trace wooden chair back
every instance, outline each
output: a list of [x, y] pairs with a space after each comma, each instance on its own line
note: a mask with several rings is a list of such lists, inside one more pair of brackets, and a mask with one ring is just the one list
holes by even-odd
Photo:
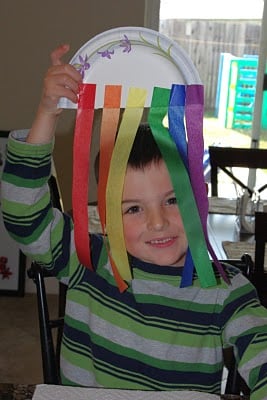
[[[251, 195], [252, 191], [252, 188], [248, 188], [247, 185], [234, 175], [229, 168], [235, 167], [255, 169], [267, 169], [267, 149], [245, 148], [222, 147], [218, 146], [210, 146], [209, 149], [210, 164], [211, 168], [210, 174], [211, 184], [211, 196], [218, 196], [218, 175], [219, 169], [223, 170], [234, 181], [240, 186], [244, 189], [248, 190]], [[259, 191], [261, 191], [267, 187], [265, 184]]]

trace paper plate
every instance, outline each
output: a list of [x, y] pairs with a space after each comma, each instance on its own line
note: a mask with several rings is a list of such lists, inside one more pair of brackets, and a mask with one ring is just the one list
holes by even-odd
[[[83, 76], [83, 82], [97, 84], [95, 108], [102, 108], [103, 104], [104, 88], [106, 84], [111, 84], [122, 85], [122, 97], [121, 106], [124, 107], [129, 87], [135, 87], [147, 89], [148, 95], [146, 103], [146, 107], [150, 107], [153, 88], [157, 86], [159, 87], [170, 88], [172, 84], [201, 84], [201, 80], [197, 71], [191, 60], [182, 48], [175, 42], [158, 32], [142, 27], [121, 27], [106, 31], [96, 36], [83, 45], [76, 53], [73, 57], [70, 62]], [[64, 108], [77, 108], [77, 105], [62, 97], [59, 102], [59, 107]]]

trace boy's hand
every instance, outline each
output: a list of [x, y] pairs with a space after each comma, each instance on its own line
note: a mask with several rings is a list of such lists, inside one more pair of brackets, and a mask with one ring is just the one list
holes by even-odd
[[39, 108], [39, 112], [57, 115], [63, 110], [57, 108], [58, 101], [61, 97], [65, 97], [77, 104], [78, 99], [77, 97], [79, 85], [82, 80], [81, 76], [77, 70], [72, 65], [63, 63], [61, 59], [69, 50], [69, 45], [61, 45], [52, 52], [51, 55], [52, 66], [48, 70], [44, 80], [43, 91]]
[[79, 85], [82, 81], [82, 78], [78, 71], [72, 66], [68, 64], [64, 64], [61, 59], [69, 50], [69, 45], [62, 45], [55, 49], [51, 54], [52, 65], [49, 69], [44, 79], [44, 83], [43, 90], [37, 113], [27, 137], [27, 143], [49, 143], [54, 136], [58, 117], [62, 110], [57, 107], [60, 98], [65, 97], [75, 103], [78, 101], [78, 96]]

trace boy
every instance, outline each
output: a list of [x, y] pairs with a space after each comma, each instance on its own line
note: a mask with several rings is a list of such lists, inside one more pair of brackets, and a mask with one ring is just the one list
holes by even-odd
[[228, 284], [217, 274], [217, 286], [201, 289], [198, 278], [195, 274], [192, 286], [181, 288], [180, 282], [188, 244], [171, 181], [163, 159], [148, 126], [141, 126], [138, 131], [128, 163], [124, 184], [122, 203], [123, 230], [133, 278], [127, 290], [119, 293], [110, 264], [106, 259], [98, 263], [103, 243], [101, 236], [91, 235], [91, 250], [94, 273], [79, 263], [75, 249], [72, 222], [68, 216], [51, 207], [47, 182], [50, 173], [52, 145], [57, 118], [61, 111], [57, 109], [58, 99], [63, 96], [77, 103], [78, 84], [81, 80], [80, 76], [72, 66], [61, 63], [61, 58], [68, 50], [68, 46], [61, 46], [52, 53], [52, 66], [46, 75], [43, 93], [37, 115], [29, 133], [23, 131], [13, 132], [9, 140], [6, 167], [3, 175], [2, 198], [3, 214], [7, 230], [20, 243], [22, 251], [54, 272], [56, 276], [68, 285], [67, 304], [61, 354], [61, 375], [63, 384], [115, 388], [157, 390], [192, 390], [220, 394], [223, 365], [223, 347], [234, 346], [240, 372], [252, 389], [251, 400], [266, 399], [267, 389], [267, 313], [258, 300], [253, 286], [235, 268], [225, 267], [232, 284]]

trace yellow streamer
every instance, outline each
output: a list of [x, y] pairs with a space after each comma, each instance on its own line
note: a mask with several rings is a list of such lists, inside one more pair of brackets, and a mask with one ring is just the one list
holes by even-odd
[[107, 183], [106, 198], [107, 211], [106, 216], [106, 226], [111, 252], [111, 256], [121, 277], [126, 281], [130, 281], [132, 279], [124, 238], [121, 205], [124, 181], [129, 156], [134, 140], [139, 124], [140, 124], [147, 95], [147, 90], [139, 88], [130, 88], [125, 108], [111, 159], [109, 174]]

